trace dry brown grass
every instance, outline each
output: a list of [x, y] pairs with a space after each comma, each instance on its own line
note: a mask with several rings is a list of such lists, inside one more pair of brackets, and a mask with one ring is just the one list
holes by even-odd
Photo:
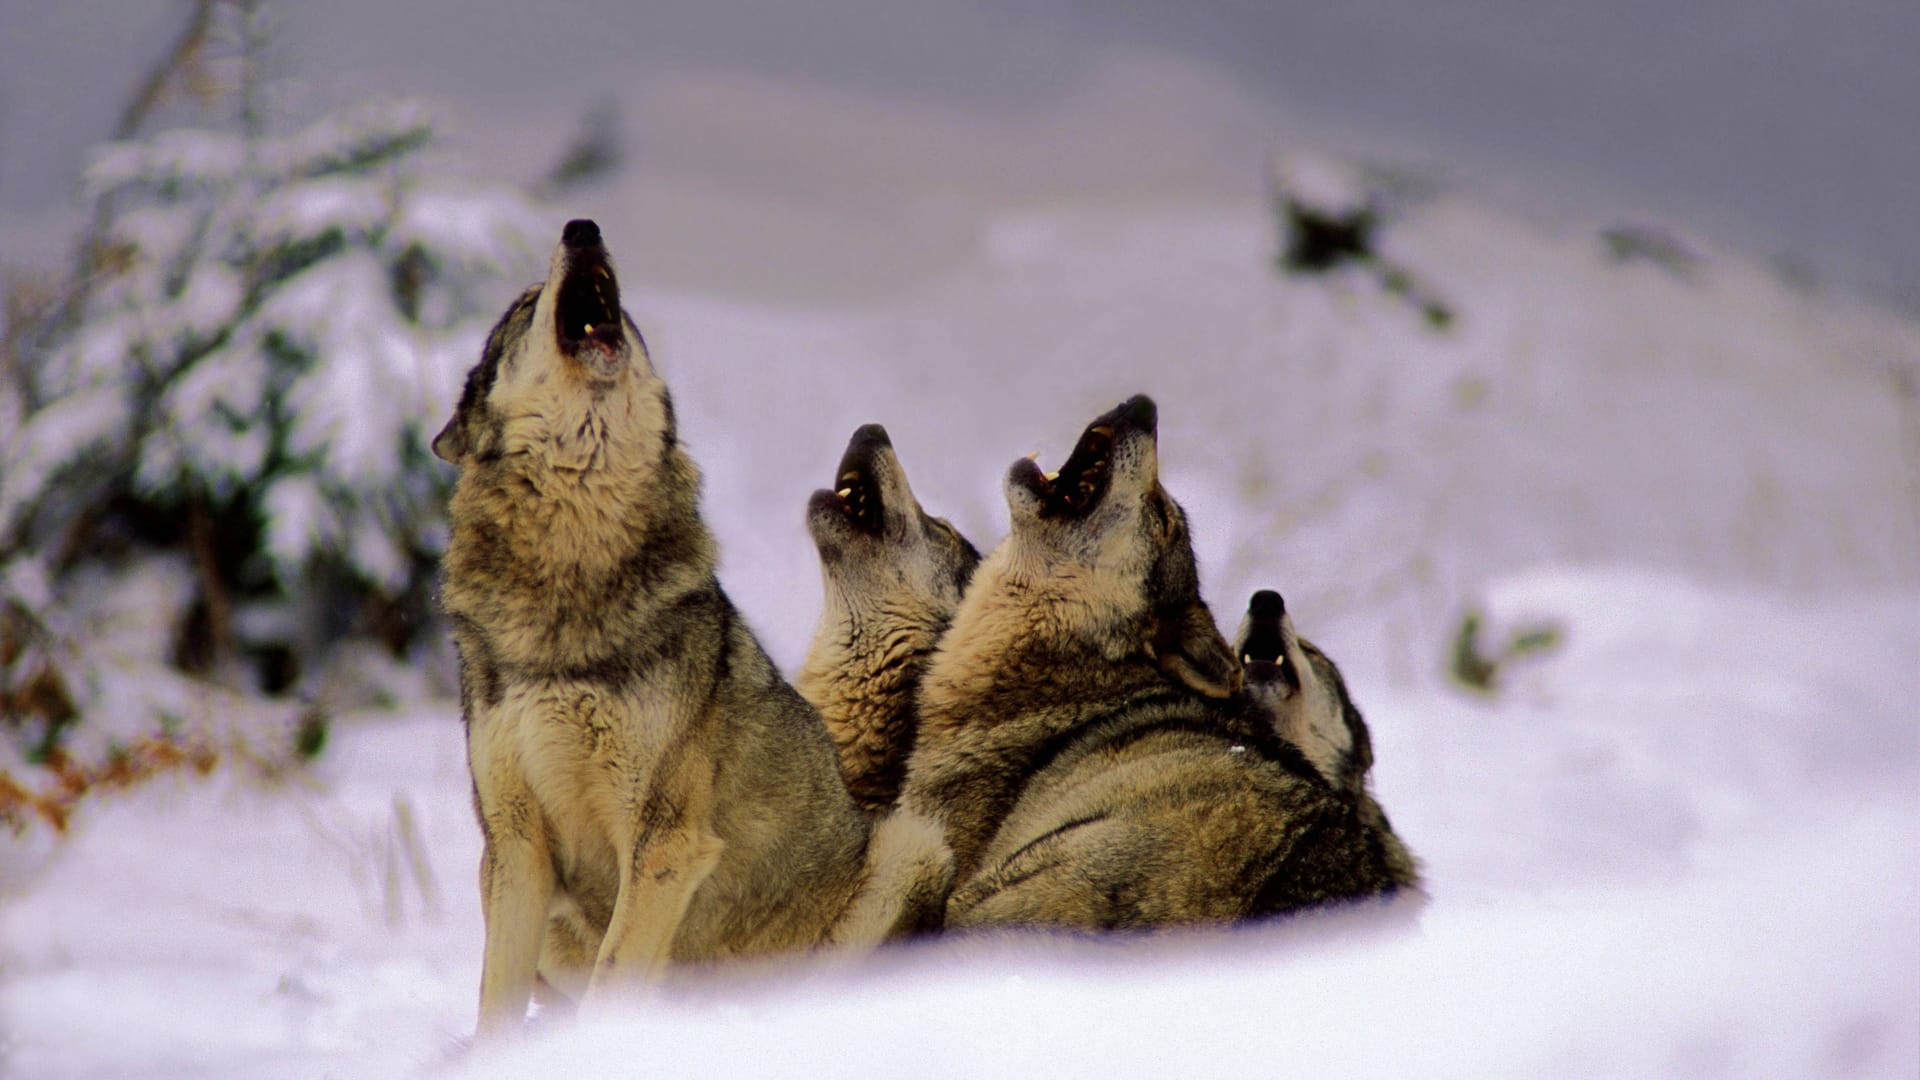
[[183, 742], [166, 736], [141, 737], [125, 747], [118, 747], [101, 762], [89, 764], [76, 761], [60, 750], [53, 751], [38, 776], [24, 779], [0, 770], [0, 820], [17, 835], [32, 827], [36, 820], [60, 833], [65, 833], [77, 805], [91, 796], [126, 790], [155, 777], [189, 770], [204, 778], [219, 764], [219, 755], [208, 745]]

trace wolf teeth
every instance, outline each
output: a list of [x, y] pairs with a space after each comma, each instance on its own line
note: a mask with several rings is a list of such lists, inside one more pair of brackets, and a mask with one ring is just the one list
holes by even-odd
[[850, 496], [853, 488], [850, 487], [840, 489], [835, 493], [838, 497], [845, 499]]
[[587, 334], [591, 334], [595, 328], [592, 323], [583, 324], [583, 333]]
[[1052, 472], [1043, 473], [1043, 478], [1049, 483], [1055, 482], [1058, 478], [1060, 474], [1057, 470]]
[[1040, 455], [1040, 450], [1035, 450], [1026, 455], [1027, 460], [1038, 462], [1037, 461]]
[[1106, 425], [1097, 425], [1089, 429], [1091, 433], [1103, 437], [1111, 437], [1113, 433], [1113, 427]]

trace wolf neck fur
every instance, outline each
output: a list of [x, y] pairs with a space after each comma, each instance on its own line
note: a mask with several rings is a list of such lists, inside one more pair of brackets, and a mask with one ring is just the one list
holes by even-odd
[[663, 405], [660, 419], [650, 424], [630, 394], [608, 394], [567, 416], [525, 414], [505, 419], [502, 455], [464, 470], [454, 492], [445, 603], [449, 611], [488, 635], [501, 661], [539, 667], [564, 667], [595, 662], [626, 645], [588, 616], [617, 595], [622, 603], [658, 603], [714, 581], [714, 541], [698, 514], [699, 473], [674, 436]]
[[[1060, 575], [1022, 576], [996, 552], [982, 565], [928, 666], [920, 688], [922, 727], [942, 734], [965, 726], [996, 723], [1006, 715], [1003, 705], [1041, 708], [1049, 704], [1048, 689], [1061, 686], [1051, 672], [1100, 672], [1100, 679], [1124, 693], [1135, 682], [1144, 688], [1157, 685], [1165, 679], [1150, 657], [1134, 645], [1146, 635], [1129, 632], [1137, 621], [1115, 612], [1096, 612]], [[1064, 701], [1085, 696], [1085, 685], [1061, 689]], [[1109, 634], [1088, 634], [1089, 624], [1112, 628]]]
[[883, 601], [869, 606], [858, 606], [830, 579], [827, 585], [827, 608], [796, 685], [827, 721], [853, 795], [870, 809], [884, 809], [893, 802], [914, 739], [915, 693], [927, 663], [948, 621], [947, 615], [907, 603]]

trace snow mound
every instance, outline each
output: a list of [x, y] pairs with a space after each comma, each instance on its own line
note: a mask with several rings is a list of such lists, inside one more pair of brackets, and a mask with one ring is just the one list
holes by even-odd
[[[640, 1012], [545, 1028], [498, 1055], [460, 1050], [473, 1017], [482, 933], [473, 874], [478, 852], [459, 724], [450, 707], [403, 719], [370, 714], [344, 719], [312, 782], [265, 792], [233, 781], [153, 786], [95, 805], [26, 891], [13, 881], [0, 946], [7, 1066], [13, 1075], [271, 1077], [603, 1075], [645, 1060], [650, 1071], [779, 1076], [910, 1072], [925, 1076], [1610, 1075], [1910, 1075], [1920, 1062], [1920, 941], [1910, 931], [1920, 892], [1920, 802], [1913, 779], [1912, 669], [1886, 660], [1915, 643], [1920, 594], [1807, 602], [1773, 592], [1708, 588], [1645, 571], [1538, 570], [1494, 583], [1489, 611], [1564, 619], [1565, 648], [1540, 656], [1507, 697], [1491, 702], [1439, 687], [1403, 695], [1356, 682], [1380, 755], [1375, 784], [1398, 829], [1427, 861], [1433, 899], [1420, 913], [1350, 911], [1222, 932], [1079, 945], [1043, 937], [939, 941], [852, 966], [790, 963], [665, 989]], [[1885, 753], [1837, 758], [1805, 740], [1826, 728], [1844, 686], [1857, 739]], [[1776, 662], [1795, 640], [1822, 644], [1812, 663]], [[1627, 661], [1653, 667], [1646, 683], [1618, 676]]]

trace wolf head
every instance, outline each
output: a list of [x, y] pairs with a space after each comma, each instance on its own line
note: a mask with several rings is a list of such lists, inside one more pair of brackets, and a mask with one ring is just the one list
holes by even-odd
[[795, 686], [820, 712], [835, 740], [849, 787], [861, 804], [877, 811], [893, 804], [914, 741], [915, 695], [926, 661], [950, 621], [980, 557], [974, 547], [947, 522], [927, 515], [916, 499], [885, 429], [875, 423], [856, 430], [837, 468], [833, 488], [816, 492], [809, 501], [807, 522], [821, 559], [826, 598], [821, 621]]
[[511, 304], [489, 334], [480, 362], [470, 372], [454, 415], [431, 443], [435, 455], [457, 465], [492, 462], [509, 456], [533, 455], [529, 463], [577, 472], [603, 467], [625, 451], [645, 455], [670, 435], [671, 416], [639, 330], [621, 307], [618, 279], [597, 225], [590, 220], [569, 221], [554, 251], [546, 281], [529, 288]]
[[830, 618], [840, 608], [857, 618], [868, 613], [910, 612], [912, 621], [946, 623], [980, 558], [976, 549], [946, 520], [929, 516], [917, 501], [887, 433], [882, 425], [868, 424], [855, 431], [838, 466], [833, 488], [816, 491], [808, 503], [807, 524], [821, 559]]
[[1298, 635], [1281, 595], [1271, 589], [1254, 592], [1235, 638], [1235, 652], [1241, 657], [1247, 694], [1273, 721], [1277, 733], [1298, 748], [1334, 788], [1361, 796], [1373, 759], [1369, 732], [1336, 665], [1319, 649]]
[[1116, 663], [1144, 654], [1165, 674], [1210, 697], [1226, 697], [1240, 686], [1241, 671], [1200, 595], [1197, 569], [1184, 511], [1159, 483], [1157, 455], [1157, 407], [1147, 396], [1136, 396], [1090, 423], [1059, 470], [1046, 474], [1032, 457], [1015, 462], [1003, 483], [1011, 517], [1010, 537], [982, 564], [970, 593], [980, 593], [983, 605], [996, 606], [995, 596], [1018, 598], [1006, 606], [1029, 623], [1029, 635], [1037, 640], [1068, 642], [1089, 661]]
[[621, 307], [617, 274], [598, 230], [590, 220], [569, 222], [553, 254], [548, 278], [514, 300], [492, 330], [452, 417], [431, 444], [436, 455], [460, 467], [449, 505], [449, 544], [443, 563], [442, 607], [459, 625], [477, 628], [462, 645], [462, 655], [553, 668], [597, 664], [628, 655], [636, 628], [633, 613], [706, 586], [714, 575], [715, 544], [699, 513], [699, 471], [678, 441], [669, 392], [650, 362], [644, 340]]

